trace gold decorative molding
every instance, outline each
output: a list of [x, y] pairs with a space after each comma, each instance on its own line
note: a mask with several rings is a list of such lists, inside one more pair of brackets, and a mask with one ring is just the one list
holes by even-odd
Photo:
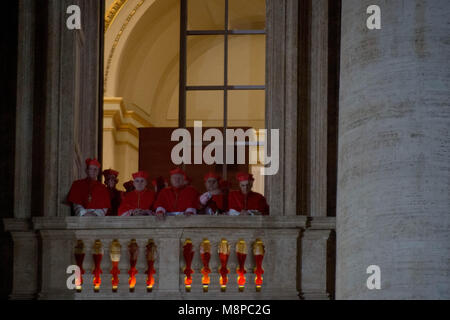
[[127, 110], [123, 103], [121, 105], [122, 113], [125, 119], [126, 118], [130, 118], [135, 120], [139, 123], [142, 124], [142, 127], [152, 127], [152, 124], [137, 113], [135, 111]]
[[128, 0], [115, 0], [114, 2], [108, 10], [105, 15], [105, 28], [104, 32], [106, 32], [111, 24], [112, 24], [115, 18], [118, 14], [121, 9], [125, 4]]
[[116, 146], [123, 145], [129, 146], [130, 147], [138, 152], [139, 150], [138, 146], [137, 146], [130, 141], [129, 140], [123, 141], [119, 140], [117, 136], [117, 130], [114, 128], [104, 128], [103, 130], [104, 134], [106, 132], [111, 132], [113, 136], [114, 142]]
[[[130, 110], [127, 109], [123, 101], [123, 98], [119, 97], [106, 97], [108, 98], [104, 98], [104, 104], [119, 104], [123, 118], [127, 118], [130, 119], [130, 118], [136, 121], [144, 127], [152, 127], [154, 126], [150, 122], [140, 115], [134, 111]], [[118, 111], [119, 110], [109, 110], [104, 108], [104, 109], [103, 113], [104, 117], [111, 117], [115, 116]], [[134, 104], [135, 107], [143, 113], [147, 115], [149, 115], [144, 111], [138, 106]]]
[[[127, 109], [122, 97], [104, 97], [104, 104], [103, 119], [113, 120], [104, 125], [103, 130], [104, 133], [109, 132], [113, 134], [114, 141], [115, 145], [127, 145], [138, 151], [138, 145], [137, 145], [139, 138], [139, 132], [138, 128], [143, 127], [152, 127], [151, 123], [137, 113]], [[118, 134], [126, 134], [122, 135], [118, 136]]]
[[131, 124], [123, 124], [117, 127], [117, 129], [118, 132], [126, 132], [131, 134], [137, 138], [139, 138], [139, 133], [138, 128]]
[[112, 117], [114, 122], [114, 128], [103, 128], [103, 131], [125, 132], [129, 133], [136, 137], [137, 138], [139, 138], [139, 132], [137, 127], [132, 124], [128, 123], [122, 123], [120, 120], [120, 116], [118, 115], [118, 111], [109, 110], [107, 115], [104, 116], [107, 117]]
[[146, 0], [140, 0], [134, 8], [129, 14], [126, 19], [120, 30], [117, 34], [114, 40], [113, 45], [110, 51], [106, 65], [104, 79], [104, 91], [106, 92], [108, 77], [111, 64], [112, 60], [115, 50], [117, 47], [121, 37], [124, 31], [135, 14], [145, 1]]
[[[134, 103], [130, 104], [132, 105], [134, 110], [138, 110], [141, 114], [143, 114], [149, 118], [150, 118], [150, 114], [147, 112], [142, 108], [138, 105]], [[136, 116], [143, 120], [143, 123], [145, 123], [145, 126], [150, 127], [154, 126], [148, 121], [141, 117], [139, 113], [136, 113]], [[128, 110], [130, 111], [128, 112], [136, 112], [134, 111]]]
[[105, 102], [103, 103], [122, 103], [123, 99], [122, 97], [104, 97], [103, 101]]
[[117, 141], [116, 144], [119, 145], [125, 145], [130, 147], [138, 152], [139, 152], [139, 148], [127, 141], [128, 142], [121, 141]]
[[114, 117], [118, 111], [116, 110], [104, 110], [103, 113], [104, 118], [110, 117]]

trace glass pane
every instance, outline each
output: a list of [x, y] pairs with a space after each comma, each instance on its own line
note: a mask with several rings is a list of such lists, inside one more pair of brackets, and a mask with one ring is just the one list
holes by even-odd
[[229, 0], [229, 22], [228, 30], [265, 30], [266, 11], [265, 0]]
[[[154, 127], [179, 127], [179, 83], [175, 83], [177, 84], [171, 88], [171, 92], [169, 94], [160, 96], [160, 91], [158, 91], [157, 100], [157, 105], [158, 109], [152, 109], [153, 113], [159, 115], [157, 119], [157, 124], [159, 124]], [[163, 91], [167, 91], [169, 89], [163, 89]], [[178, 81], [178, 77], [176, 77], [176, 81]], [[165, 112], [163, 111], [168, 110]]]
[[187, 0], [188, 12], [188, 23], [187, 30], [224, 30], [225, 26], [225, 0]]
[[187, 127], [194, 127], [194, 121], [203, 121], [202, 126], [205, 127], [223, 127], [223, 91], [187, 91], [186, 96], [186, 123]]
[[227, 125], [231, 127], [252, 127], [256, 129], [265, 128], [265, 90], [230, 90], [228, 93], [228, 120]]
[[189, 36], [187, 43], [187, 86], [198, 85], [224, 85], [224, 36], [206, 36]]
[[229, 85], [265, 85], [265, 35], [229, 35], [228, 72], [228, 81]]

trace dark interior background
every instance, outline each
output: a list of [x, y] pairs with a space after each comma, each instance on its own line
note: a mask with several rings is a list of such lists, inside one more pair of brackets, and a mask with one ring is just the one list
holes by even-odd
[[2, 152], [0, 155], [0, 252], [1, 259], [0, 268], [0, 299], [7, 299], [12, 287], [12, 266], [13, 262], [12, 247], [12, 241], [10, 235], [4, 231], [3, 218], [13, 217], [14, 203], [14, 161], [16, 100], [17, 64], [18, 18], [18, 1], [8, 1], [3, 4], [7, 8], [3, 8], [4, 16], [1, 20], [1, 27], [0, 71], [1, 75], [0, 80], [0, 87], [2, 91], [2, 95], [0, 111], [0, 144], [2, 147]]
[[[174, 146], [178, 144], [178, 141], [171, 141], [172, 132], [177, 128], [139, 128], [139, 170], [144, 170], [148, 172], [151, 180], [160, 176], [164, 176], [169, 182], [169, 171], [177, 167], [171, 160], [171, 152]], [[207, 164], [199, 165], [189, 164], [191, 165], [179, 165], [192, 180], [192, 184], [199, 192], [203, 192], [205, 189], [203, 178], [205, 174], [211, 171], [216, 173], [222, 176], [223, 165], [218, 164], [208, 165]], [[235, 147], [235, 160], [233, 165], [227, 165], [227, 180], [230, 182], [233, 189], [237, 189], [238, 185], [235, 176], [238, 171], [249, 172], [248, 157], [248, 147], [246, 147], [246, 160], [247, 164], [236, 164], [236, 158], [237, 152]], [[190, 132], [192, 141], [194, 137], [194, 128], [185, 128]], [[193, 164], [194, 158], [193, 147], [191, 150], [191, 161]], [[210, 128], [205, 127], [201, 129], [203, 133]], [[206, 146], [211, 142], [203, 142], [203, 148]], [[244, 132], [248, 129], [243, 127]], [[229, 129], [238, 129], [229, 127]], [[220, 130], [223, 128], [216, 128]]]

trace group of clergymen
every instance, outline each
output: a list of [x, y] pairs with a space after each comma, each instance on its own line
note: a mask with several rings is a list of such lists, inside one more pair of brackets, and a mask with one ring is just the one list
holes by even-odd
[[264, 196], [251, 190], [254, 179], [251, 173], [239, 173], [235, 176], [239, 183], [239, 190], [229, 190], [229, 183], [213, 172], [207, 173], [204, 177], [206, 192], [201, 194], [190, 184], [190, 180], [182, 169], [178, 168], [170, 171], [170, 184], [162, 177], [152, 180], [152, 189], [147, 182], [149, 178], [147, 172], [141, 171], [134, 173], [131, 180], [123, 184], [127, 191], [123, 192], [116, 189], [118, 181], [118, 172], [111, 169], [102, 171], [105, 179], [104, 184], [98, 181], [101, 165], [96, 159], [86, 159], [86, 166], [87, 178], [79, 180], [73, 182], [67, 200], [72, 206], [76, 216], [139, 216], [152, 215], [160, 217], [169, 216], [202, 214], [211, 215], [223, 214], [228, 215], [269, 215], [269, 207]]

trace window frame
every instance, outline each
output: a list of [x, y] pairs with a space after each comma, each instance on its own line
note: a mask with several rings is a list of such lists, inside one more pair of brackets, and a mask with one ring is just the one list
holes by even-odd
[[[266, 27], [264, 30], [260, 29], [250, 30], [229, 30], [229, 0], [223, 0], [225, 5], [224, 10], [225, 17], [224, 30], [188, 30], [188, 10], [189, 0], [180, 0], [180, 53], [179, 68], [180, 72], [179, 77], [179, 128], [186, 128], [187, 101], [187, 91], [223, 91], [223, 134], [228, 127], [228, 91], [237, 90], [260, 90], [266, 92], [266, 85], [267, 79], [265, 79], [264, 85], [228, 85], [228, 64], [229, 60], [228, 45], [230, 35], [264, 35], [267, 37]], [[199, 85], [187, 86], [187, 40], [189, 36], [209, 36], [213, 35], [224, 35], [224, 85]], [[227, 163], [223, 164], [223, 177], [227, 179]], [[223, 154], [226, 159], [226, 148], [224, 144]], [[267, 109], [267, 103], [265, 103], [264, 108]], [[267, 51], [267, 40], [265, 46]]]

